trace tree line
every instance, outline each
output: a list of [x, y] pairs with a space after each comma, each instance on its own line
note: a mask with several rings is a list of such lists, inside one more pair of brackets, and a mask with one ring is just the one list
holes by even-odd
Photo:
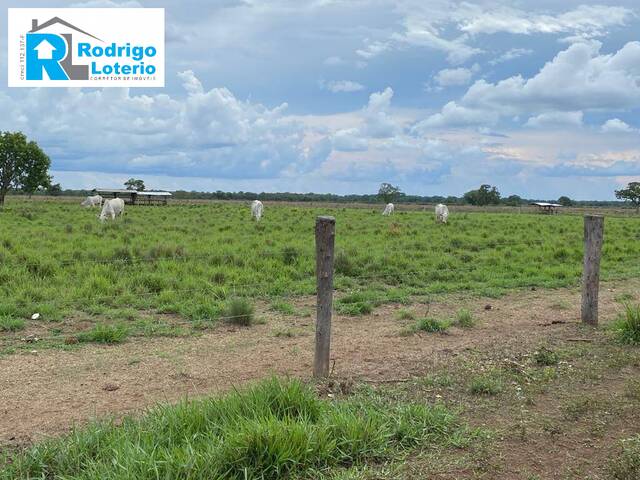
[[[468, 191], [462, 196], [433, 196], [411, 195], [403, 193], [400, 188], [389, 183], [383, 183], [376, 194], [352, 194], [344, 195], [330, 194], [281, 192], [277, 193], [257, 192], [226, 192], [222, 191], [206, 192], [180, 190], [173, 192], [174, 199], [232, 200], [251, 200], [309, 202], [360, 203], [393, 202], [410, 204], [443, 203], [453, 205], [467, 204], [480, 206], [497, 205], [519, 206], [536, 201], [551, 201], [536, 199], [524, 199], [517, 195], [502, 197], [496, 186], [484, 184], [477, 189]], [[53, 183], [53, 179], [48, 172], [51, 162], [49, 158], [36, 142], [30, 141], [22, 132], [0, 132], [0, 208], [4, 203], [5, 196], [9, 193], [19, 193], [31, 195], [76, 196], [83, 196], [91, 194], [93, 190], [83, 190], [63, 189], [59, 183]], [[566, 196], [551, 200], [564, 206], [579, 205], [589, 205], [604, 206], [619, 205], [623, 202], [631, 204], [640, 211], [640, 182], [630, 182], [626, 188], [615, 191], [616, 198], [621, 201], [575, 201]], [[124, 184], [128, 190], [145, 191], [146, 187], [142, 179], [131, 178]]]

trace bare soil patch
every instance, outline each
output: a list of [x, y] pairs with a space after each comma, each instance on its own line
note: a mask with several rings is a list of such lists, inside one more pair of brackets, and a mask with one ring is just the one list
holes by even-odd
[[[454, 375], [463, 366], [467, 372], [522, 363], [524, 358], [541, 345], [567, 350], [569, 359], [558, 368], [580, 370], [580, 375], [568, 375], [551, 386], [529, 392], [524, 400], [507, 384], [505, 393], [495, 398], [480, 398], [469, 395], [464, 388], [424, 388], [414, 393], [428, 401], [444, 401], [462, 406], [464, 416], [472, 423], [498, 431], [491, 454], [461, 466], [451, 465], [428, 478], [600, 478], [601, 466], [614, 449], [616, 441], [640, 430], [639, 406], [624, 398], [624, 389], [630, 379], [640, 378], [639, 356], [631, 351], [625, 361], [619, 352], [608, 349], [610, 342], [605, 334], [579, 325], [579, 291], [575, 289], [517, 291], [499, 299], [448, 296], [429, 307], [429, 316], [451, 319], [461, 306], [470, 309], [478, 324], [470, 329], [452, 328], [444, 334], [399, 335], [412, 320], [398, 320], [399, 309], [413, 309], [418, 317], [426, 314], [426, 305], [387, 305], [377, 308], [372, 314], [358, 317], [334, 316], [332, 350], [334, 378], [342, 381], [392, 384], [450, 371]], [[273, 314], [263, 323], [247, 329], [222, 325], [199, 336], [171, 338], [133, 338], [122, 344], [110, 346], [89, 345], [68, 351], [53, 349], [27, 351], [0, 357], [0, 445], [11, 447], [28, 444], [45, 436], [60, 434], [95, 417], [138, 412], [158, 402], [173, 401], [219, 392], [273, 374], [310, 378], [313, 356], [314, 316], [299, 318]], [[603, 284], [601, 290], [601, 324], [611, 321], [623, 307], [614, 299], [623, 292], [638, 294], [640, 280]], [[419, 458], [408, 463], [403, 478], [423, 478], [425, 469]], [[313, 308], [314, 298], [299, 299], [296, 307]], [[600, 363], [590, 377], [588, 366], [591, 361]], [[592, 347], [598, 359], [588, 358]], [[617, 368], [602, 367], [618, 362]], [[571, 415], [571, 408], [578, 409], [578, 415]], [[463, 386], [465, 377], [457, 377]], [[580, 403], [585, 397], [594, 400]]]

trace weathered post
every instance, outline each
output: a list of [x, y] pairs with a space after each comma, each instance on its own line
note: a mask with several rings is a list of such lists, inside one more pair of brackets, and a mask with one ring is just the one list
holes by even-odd
[[599, 275], [601, 255], [603, 241], [604, 217], [588, 215], [584, 217], [584, 261], [582, 283], [582, 294], [581, 317], [583, 323], [594, 326], [598, 325], [598, 307]]
[[317, 301], [317, 309], [314, 366], [313, 375], [317, 378], [329, 376], [331, 328], [333, 285], [334, 245], [335, 233], [335, 217], [319, 216], [316, 220], [315, 232], [316, 250]]

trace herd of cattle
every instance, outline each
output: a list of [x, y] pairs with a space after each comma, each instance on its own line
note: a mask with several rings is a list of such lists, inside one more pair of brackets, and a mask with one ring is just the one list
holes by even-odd
[[[82, 206], [89, 207], [99, 206], [102, 207], [101, 213], [98, 217], [103, 223], [107, 217], [113, 219], [124, 213], [124, 200], [117, 198], [104, 200], [99, 194], [94, 196], [88, 196], [81, 204]], [[447, 223], [449, 213], [447, 205], [439, 204], [435, 208], [435, 215], [437, 223]], [[258, 200], [254, 200], [251, 204], [251, 215], [256, 221], [260, 221], [262, 216], [264, 207], [262, 202]], [[385, 207], [382, 216], [389, 216], [394, 212], [395, 208], [394, 203], [388, 203]]]
[[[439, 204], [435, 206], [435, 218], [438, 223], [446, 223], [449, 215], [448, 207], [443, 204]], [[391, 215], [394, 211], [395, 207], [393, 203], [388, 203], [385, 208], [382, 214], [383, 216], [387, 216]]]

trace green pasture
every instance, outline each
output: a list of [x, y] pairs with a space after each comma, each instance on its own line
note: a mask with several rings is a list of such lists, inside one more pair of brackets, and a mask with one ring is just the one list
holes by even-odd
[[[252, 222], [248, 203], [215, 203], [159, 207], [127, 206], [125, 216], [113, 222], [99, 223], [97, 209], [84, 209], [79, 204], [10, 199], [0, 218], [0, 325], [13, 325], [13, 319], [27, 319], [37, 311], [48, 322], [101, 314], [117, 318], [143, 312], [176, 314], [188, 321], [205, 321], [220, 317], [228, 300], [238, 297], [278, 303], [315, 292], [314, 223], [319, 214], [336, 216], [336, 310], [347, 315], [365, 313], [379, 303], [431, 298], [438, 293], [455, 292], [495, 296], [514, 289], [529, 287], [557, 287], [578, 284], [582, 269], [583, 220], [580, 216], [485, 213], [452, 213], [448, 225], [436, 225], [431, 211], [396, 212], [391, 218], [381, 216], [382, 207], [352, 208], [299, 207], [267, 204], [262, 222]], [[622, 218], [606, 217], [602, 275], [604, 279], [633, 277], [640, 273], [640, 218]]]

